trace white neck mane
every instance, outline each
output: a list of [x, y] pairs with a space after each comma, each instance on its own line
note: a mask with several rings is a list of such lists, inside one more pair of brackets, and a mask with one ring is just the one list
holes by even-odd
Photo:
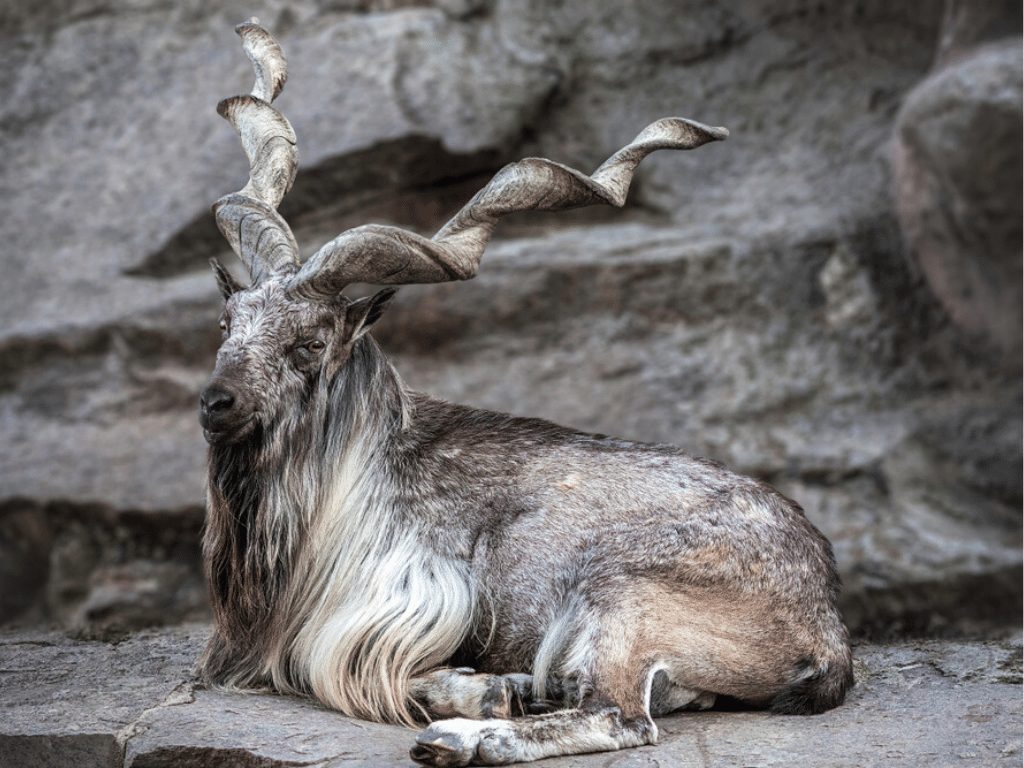
[[313, 437], [313, 445], [290, 445], [290, 438], [308, 433], [285, 424], [267, 439], [268, 455], [281, 457], [264, 490], [255, 534], [264, 539], [265, 568], [279, 568], [276, 558], [292, 556], [284, 587], [271, 609], [260, 667], [225, 682], [244, 685], [244, 678], [268, 680], [280, 692], [309, 693], [345, 714], [366, 719], [413, 724], [416, 706], [408, 696], [409, 678], [440, 665], [456, 651], [471, 629], [476, 599], [467, 564], [435, 554], [415, 520], [396, 506], [390, 460], [393, 434], [409, 425], [411, 407], [397, 374], [372, 342], [355, 351], [331, 393], [322, 392], [299, 418], [330, 426], [328, 434]]

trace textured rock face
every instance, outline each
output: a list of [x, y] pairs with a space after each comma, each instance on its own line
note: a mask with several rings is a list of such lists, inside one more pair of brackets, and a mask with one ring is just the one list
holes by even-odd
[[[282, 696], [234, 694], [198, 689], [190, 682], [188, 669], [206, 633], [196, 626], [172, 631], [142, 633], [113, 646], [95, 642], [75, 642], [53, 633], [0, 633], [0, 666], [5, 671], [0, 690], [0, 764], [14, 768], [137, 768], [219, 766], [271, 768], [278, 766], [408, 766], [412, 730], [351, 720], [302, 700]], [[841, 768], [880, 764], [927, 767], [954, 764], [994, 766], [1019, 766], [1021, 754], [1021, 649], [1019, 641], [964, 644], [939, 642], [860, 647], [857, 651], [857, 684], [843, 706], [817, 717], [785, 717], [756, 712], [714, 711], [682, 714], [659, 719], [660, 744], [613, 754], [584, 755], [544, 760], [545, 768], [670, 765], [683, 767], [812, 765]]]
[[941, 302], [956, 322], [985, 341], [1006, 351], [1009, 366], [1019, 367], [1021, 354], [1022, 290], [1021, 250], [1022, 246], [1022, 156], [1021, 38], [983, 46], [942, 68], [915, 89], [907, 99], [897, 121], [896, 180], [899, 214], [911, 252]]
[[[217, 347], [219, 302], [205, 260], [228, 252], [207, 209], [216, 197], [238, 187], [247, 167], [235, 135], [213, 112], [218, 99], [248, 88], [252, 77], [231, 28], [254, 11], [279, 36], [290, 59], [290, 81], [279, 103], [296, 127], [301, 151], [300, 177], [281, 208], [307, 253], [346, 227], [377, 220], [432, 232], [507, 160], [534, 153], [590, 170], [655, 117], [678, 114], [731, 128], [731, 140], [686, 154], [659, 153], [646, 161], [626, 210], [515, 217], [503, 225], [476, 281], [404, 289], [378, 335], [410, 386], [453, 399], [635, 439], [672, 442], [767, 479], [798, 500], [834, 542], [845, 581], [847, 618], [859, 633], [977, 630], [1020, 620], [1021, 386], [1007, 359], [963, 330], [956, 309], [909, 265], [894, 210], [888, 152], [897, 112], [933, 64], [944, 9], [937, 3], [730, 3], [500, 2], [92, 3], [71, 3], [35, 3], [6, 25], [0, 59], [11, 86], [0, 110], [4, 301], [0, 303], [0, 620], [56, 620], [92, 633], [194, 617], [205, 611], [197, 544], [202, 512], [204, 447], [193, 408]], [[987, 266], [958, 251], [958, 241], [936, 255], [971, 271]], [[947, 163], [967, 170], [974, 161], [956, 145]], [[1003, 324], [1005, 290], [984, 310]], [[936, 204], [925, 174], [918, 209]], [[1001, 130], [996, 157], [1011, 157]], [[955, 130], [971, 129], [969, 110]]]

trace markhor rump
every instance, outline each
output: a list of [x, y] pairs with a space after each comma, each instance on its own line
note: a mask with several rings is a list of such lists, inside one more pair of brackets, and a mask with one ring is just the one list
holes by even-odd
[[215, 613], [215, 632], [201, 660], [202, 675], [213, 685], [306, 694], [350, 716], [410, 724], [432, 722], [418, 736], [410, 755], [426, 765], [499, 764], [654, 743], [658, 732], [651, 715], [710, 706], [720, 694], [782, 713], [814, 713], [839, 705], [852, 682], [849, 640], [836, 606], [839, 585], [830, 545], [795, 504], [768, 486], [668, 446], [639, 444], [442, 402], [407, 390], [368, 332], [387, 307], [395, 289], [354, 301], [341, 294], [350, 283], [429, 283], [472, 278], [498, 218], [515, 211], [564, 209], [597, 203], [622, 206], [636, 165], [657, 149], [690, 149], [727, 136], [726, 130], [675, 117], [656, 121], [591, 175], [536, 157], [508, 165], [431, 239], [389, 226], [369, 225], [345, 232], [301, 265], [295, 239], [276, 209], [296, 175], [296, 137], [288, 121], [271, 105], [286, 81], [286, 62], [278, 43], [253, 19], [237, 28], [258, 76], [251, 95], [228, 98], [217, 107], [240, 134], [252, 170], [246, 187], [214, 204], [218, 225], [251, 274], [252, 286], [244, 289], [215, 261], [214, 266], [224, 299], [222, 347], [200, 403], [200, 420], [210, 446], [208, 519], [203, 549]]

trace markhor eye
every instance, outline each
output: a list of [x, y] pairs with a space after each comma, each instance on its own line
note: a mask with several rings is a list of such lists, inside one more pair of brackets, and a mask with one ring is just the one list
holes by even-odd
[[219, 322], [219, 326], [222, 331], [226, 333], [228, 329], [228, 324], [226, 320], [227, 319], [222, 318]]
[[312, 340], [305, 345], [307, 349], [313, 352], [318, 352], [324, 349], [325, 345], [324, 341], [318, 340]]

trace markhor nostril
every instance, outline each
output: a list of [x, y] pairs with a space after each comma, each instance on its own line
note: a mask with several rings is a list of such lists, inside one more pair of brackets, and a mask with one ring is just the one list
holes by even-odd
[[208, 387], [201, 395], [200, 401], [202, 407], [209, 412], [226, 411], [230, 409], [233, 405], [235, 400], [234, 396], [226, 390], [218, 387]]

